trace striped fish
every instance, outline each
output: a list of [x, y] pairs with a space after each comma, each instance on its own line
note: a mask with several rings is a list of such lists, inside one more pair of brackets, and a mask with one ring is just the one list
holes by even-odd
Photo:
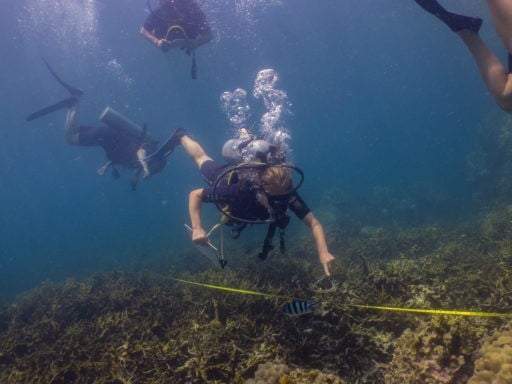
[[313, 313], [315, 309], [319, 306], [320, 302], [314, 302], [303, 300], [293, 300], [283, 306], [283, 311], [286, 315], [293, 316], [299, 316], [311, 313]]

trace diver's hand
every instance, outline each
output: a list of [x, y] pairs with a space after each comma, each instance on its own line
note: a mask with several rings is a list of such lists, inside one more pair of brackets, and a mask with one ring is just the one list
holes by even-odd
[[169, 41], [165, 39], [159, 39], [156, 44], [161, 50], [165, 52], [168, 51], [171, 47], [171, 45]]
[[201, 227], [197, 227], [199, 228], [193, 228], [192, 233], [192, 241], [196, 244], [206, 245], [208, 243], [208, 239], [207, 234], [203, 228]]
[[142, 147], [140, 147], [137, 151], [136, 155], [139, 163], [142, 168], [143, 172], [143, 178], [145, 179], [149, 177], [150, 173], [147, 162], [145, 159], [147, 155], [146, 150]]
[[321, 252], [323, 253], [319, 254], [319, 259], [324, 269], [325, 274], [330, 277], [330, 268], [335, 258], [333, 255], [328, 252]]

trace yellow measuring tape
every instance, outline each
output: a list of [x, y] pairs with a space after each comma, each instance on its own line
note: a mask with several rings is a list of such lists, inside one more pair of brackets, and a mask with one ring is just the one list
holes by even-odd
[[[480, 312], [482, 311], [462, 311], [454, 310], [432, 309], [405, 308], [384, 306], [363, 305], [350, 304], [345, 304], [345, 305], [358, 308], [365, 309], [411, 313], [438, 315], [457, 316], [480, 317], [512, 318], [512, 313]], [[220, 286], [196, 282], [173, 278], [173, 280], [180, 282], [204, 287], [214, 289], [236, 293], [279, 298], [288, 299], [294, 299], [289, 296], [279, 295], [248, 290]]]
[[283, 298], [290, 299], [289, 296], [278, 295], [267, 293], [258, 292], [254, 291], [234, 288], [219, 286], [214, 285], [195, 282], [174, 278], [172, 278], [173, 280], [184, 283], [189, 284], [220, 290], [243, 294], [255, 295], [269, 297]]
[[380, 306], [364, 305], [350, 304], [350, 306], [366, 309], [370, 309], [401, 312], [414, 313], [424, 314], [441, 315], [458, 316], [481, 317], [491, 317], [512, 318], [512, 313], [498, 313], [492, 312], [470, 311], [445, 310], [441, 309], [426, 309], [406, 308], [394, 307]]

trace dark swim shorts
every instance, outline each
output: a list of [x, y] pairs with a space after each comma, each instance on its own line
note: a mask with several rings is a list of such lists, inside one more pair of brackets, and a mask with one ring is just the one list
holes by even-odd
[[209, 185], [212, 187], [220, 173], [229, 165], [225, 164], [221, 164], [213, 160], [207, 160], [201, 165], [200, 170], [201, 174]]

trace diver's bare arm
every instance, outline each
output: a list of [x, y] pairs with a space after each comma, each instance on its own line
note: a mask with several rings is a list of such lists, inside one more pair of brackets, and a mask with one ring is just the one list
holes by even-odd
[[202, 195], [203, 189], [197, 189], [190, 192], [189, 197], [189, 213], [191, 222], [192, 230], [192, 241], [196, 243], [205, 244], [208, 240], [206, 233], [202, 227], [201, 219], [201, 215]]
[[168, 46], [168, 42], [164, 39], [159, 39], [150, 32], [143, 27], [141, 27], [140, 33], [149, 41], [158, 47], [165, 51], [169, 48]]
[[157, 38], [147, 30], [143, 27], [141, 27], [140, 33], [148, 40], [153, 43], [153, 44], [158, 45], [158, 43], [159, 39]]
[[316, 244], [319, 260], [323, 267], [326, 275], [330, 276], [330, 266], [334, 260], [334, 256], [330, 254], [325, 237], [325, 234], [322, 226], [313, 214], [312, 211], [305, 216], [302, 220], [310, 229]]

